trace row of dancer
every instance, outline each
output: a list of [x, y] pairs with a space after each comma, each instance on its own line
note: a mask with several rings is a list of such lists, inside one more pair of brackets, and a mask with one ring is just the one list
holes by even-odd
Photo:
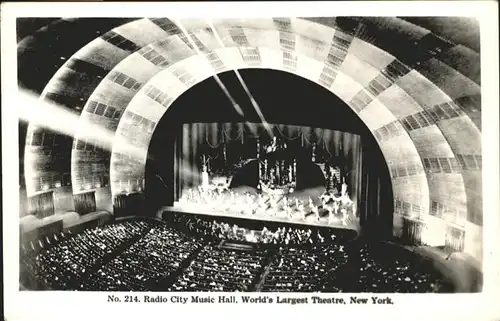
[[306, 199], [294, 197], [292, 198], [283, 195], [239, 193], [234, 191], [222, 192], [214, 190], [207, 190], [199, 189], [196, 191], [190, 188], [183, 202], [199, 205], [205, 209], [209, 208], [213, 211], [217, 212], [248, 215], [269, 216], [286, 218], [294, 220], [298, 219], [303, 220], [307, 220], [311, 218], [319, 222], [322, 218], [327, 219], [329, 223], [347, 225], [350, 216], [355, 215], [355, 204], [349, 197], [347, 193], [337, 197], [334, 193], [325, 193], [318, 197], [316, 201], [313, 201], [313, 196]]

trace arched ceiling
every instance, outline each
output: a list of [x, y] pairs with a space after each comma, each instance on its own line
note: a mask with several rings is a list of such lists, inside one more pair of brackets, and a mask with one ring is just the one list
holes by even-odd
[[330, 17], [321, 18], [216, 19], [211, 21], [182, 19], [181, 24], [188, 32], [187, 36], [177, 24], [166, 18], [126, 20], [86, 44], [65, 61], [43, 89], [42, 98], [64, 105], [79, 112], [82, 124], [89, 122], [104, 127], [116, 133], [111, 153], [94, 147], [85, 126], [81, 126], [71, 145], [61, 148], [63, 139], [30, 125], [28, 129], [25, 156], [25, 173], [28, 196], [43, 189], [48, 173], [54, 178], [62, 166], [51, 166], [56, 160], [52, 151], [57, 147], [57, 160], [67, 155], [70, 160], [73, 193], [94, 189], [100, 175], [111, 175], [111, 190], [114, 195], [124, 192], [121, 183], [132, 181], [136, 189], [143, 188], [144, 170], [148, 146], [155, 126], [175, 99], [191, 87], [215, 74], [234, 69], [261, 68], [280, 70], [311, 80], [339, 97], [357, 113], [374, 135], [388, 163], [392, 179], [396, 209], [399, 213], [421, 215], [441, 218], [447, 215], [458, 221], [482, 222], [481, 163], [481, 106], [478, 45], [454, 34], [452, 26], [458, 23], [456, 19], [439, 18], [423, 21], [407, 18]]

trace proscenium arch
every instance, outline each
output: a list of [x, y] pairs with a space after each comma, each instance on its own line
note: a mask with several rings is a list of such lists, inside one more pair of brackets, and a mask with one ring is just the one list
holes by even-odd
[[[427, 209], [428, 207], [429, 206], [425, 206], [425, 202], [420, 202], [420, 205], [418, 206], [422, 206], [423, 203], [424, 205], [424, 212], [426, 207]], [[411, 202], [407, 202], [411, 204], [419, 203], [417, 200], [417, 202], [414, 201], [410, 203]], [[421, 208], [417, 208], [417, 211], [421, 211], [422, 210]], [[458, 193], [454, 193], [454, 195], [458, 195], [461, 193], [456, 194]], [[397, 154], [401, 155], [400, 153]], [[412, 209], [414, 208], [413, 206]]]
[[[393, 196], [390, 175], [385, 159], [370, 131], [353, 111], [329, 91], [313, 82], [290, 72], [285, 72], [272, 69], [251, 68], [238, 70], [258, 102], [262, 112], [270, 124], [285, 124], [325, 129], [352, 133], [362, 138], [363, 155], [371, 155], [363, 160], [363, 168], [371, 174], [364, 176], [363, 182], [367, 184], [376, 180], [381, 187], [379, 195], [374, 197], [362, 196], [367, 190], [357, 196], [369, 201], [360, 203], [360, 218], [364, 236], [373, 232], [376, 237], [388, 237], [392, 236], [393, 216]], [[175, 183], [180, 181], [177, 172], [173, 146], [185, 123], [240, 123], [240, 130], [244, 121], [259, 123], [259, 119], [245, 93], [237, 81], [234, 72], [230, 71], [219, 74], [220, 79], [226, 84], [244, 112], [245, 117], [240, 116], [218, 87], [216, 82], [210, 78], [195, 85], [178, 97], [165, 113], [157, 125], [148, 147], [148, 157], [145, 167], [145, 205], [156, 211], [163, 206], [172, 204], [180, 194]], [[374, 209], [376, 204], [377, 211], [366, 211], [369, 207]], [[377, 195], [376, 191], [369, 188], [370, 194]], [[276, 91], [272, 85], [280, 83]]]
[[[141, 90], [132, 100], [126, 109], [130, 113], [125, 113], [118, 126], [117, 136], [121, 141], [126, 141], [133, 137], [137, 137], [145, 129], [129, 125], [133, 118], [140, 114], [144, 115], [143, 110], [148, 110], [147, 119], [155, 124], [161, 119], [166, 111], [178, 97], [194, 85], [203, 81], [214, 74], [213, 70], [203, 57], [195, 55], [183, 61], [169, 67], [152, 78], [144, 88], [146, 92]], [[130, 192], [124, 188], [126, 180], [141, 182], [145, 176], [145, 166], [148, 147], [152, 134], [152, 130], [150, 135], [141, 135], [141, 145], [135, 146], [144, 152], [137, 158], [126, 157], [128, 145], [114, 145], [111, 163], [111, 183], [113, 195]], [[413, 185], [403, 185], [397, 177], [392, 177], [392, 182], [401, 191], [394, 191], [395, 197], [410, 203], [420, 205], [419, 212], [426, 208], [422, 205], [428, 204], [429, 195], [421, 163], [420, 165], [422, 169], [417, 179], [413, 178]], [[247, 64], [241, 59], [238, 64], [234, 60], [231, 67], [220, 72], [225, 72], [233, 69], [256, 68], [265, 68], [288, 72], [317, 83], [315, 75], [311, 70], [321, 71], [321, 65], [313, 60], [307, 62], [307, 72], [300, 73], [271, 64], [263, 64], [259, 66]], [[391, 153], [386, 144], [378, 143], [385, 156], [393, 160], [401, 156], [410, 159], [420, 160], [411, 139], [407, 136], [399, 139], [408, 146], [413, 146], [413, 149], [401, 150]], [[172, 88], [161, 92], [168, 92], [168, 104], [164, 106], [149, 97], [147, 91], [151, 88], [160, 88], [164, 84], [170, 84]], [[283, 53], [275, 49], [259, 48], [261, 57], [267, 56], [269, 58], [261, 60], [270, 62], [275, 61], [269, 54], [279, 58]], [[177, 79], [171, 71], [182, 68], [186, 73], [192, 76], [187, 86]], [[218, 56], [227, 56], [231, 53], [238, 54], [238, 48], [216, 49]], [[356, 84], [350, 77], [344, 76], [344, 86], [356, 86]], [[401, 193], [402, 185], [407, 187], [407, 193]], [[399, 132], [401, 136], [406, 135], [405, 131], [401, 128]], [[309, 58], [297, 56], [297, 61]], [[120, 174], [121, 168], [126, 168], [126, 173]], [[133, 172], [135, 176], [130, 177], [129, 172]], [[364, 121], [373, 132], [368, 123]], [[323, 87], [331, 91], [331, 88]], [[119, 146], [123, 147], [121, 151]]]
[[[387, 156], [394, 182], [394, 189], [403, 193], [396, 201], [396, 208], [403, 206], [403, 210], [417, 211], [432, 212], [431, 202], [462, 212], [467, 203], [463, 181], [464, 175], [469, 175], [468, 180], [479, 181], [473, 173], [455, 169], [450, 173], [438, 164], [441, 171], [433, 172], [423, 166], [433, 160], [442, 160], [456, 164], [456, 155], [480, 155], [480, 144], [464, 144], [459, 132], [449, 130], [447, 126], [440, 126], [442, 122], [457, 123], [466, 129], [467, 139], [480, 142], [480, 133], [467, 114], [436, 121], [420, 118], [425, 111], [432, 112], [434, 107], [444, 103], [458, 104], [463, 97], [459, 97], [446, 86], [447, 82], [461, 83], [469, 89], [471, 95], [478, 91], [462, 73], [455, 73], [438, 86], [423, 76], [421, 70], [425, 71], [426, 64], [439, 67], [446, 72], [454, 62], [448, 59], [448, 65], [441, 63], [430, 55], [420, 62], [419, 71], [407, 66], [383, 50], [377, 49], [376, 44], [388, 48], [388, 44], [376, 39], [377, 32], [370, 33], [370, 28], [379, 26], [387, 27], [391, 24], [404, 29], [410, 40], [417, 42], [428, 42], [429, 31], [396, 18], [365, 18], [361, 19], [338, 18], [310, 19], [316, 22], [297, 19], [218, 20], [213, 22], [226, 45], [252, 48], [259, 47], [283, 50], [281, 57], [275, 55], [274, 64], [278, 70], [293, 66], [294, 56], [298, 56], [297, 65], [299, 69], [306, 56], [313, 57], [317, 65], [316, 74], [310, 74], [309, 79], [328, 87], [340, 97], [360, 112], [360, 117], [369, 123], [372, 130]], [[113, 30], [139, 46], [145, 46], [156, 34], [159, 39], [173, 33], [164, 30], [172, 27], [157, 28], [161, 23], [143, 18]], [[105, 53], [104, 47], [109, 48], [109, 58], [104, 69], [119, 70], [132, 55], [121, 49], [110, 45], [99, 38], [92, 45]], [[205, 46], [212, 44], [217, 48], [218, 44], [207, 36], [207, 23], [195, 20], [183, 22], [184, 26], [195, 34]], [[402, 155], [398, 150], [399, 145], [408, 142], [416, 147], [418, 158], [411, 158], [411, 167], [406, 159], [400, 159], [394, 157]], [[133, 24], [138, 24], [150, 31], [148, 39], [142, 40], [131, 32]], [[417, 186], [423, 186], [428, 191], [417, 197], [417, 193], [404, 193], [403, 191], [416, 189], [412, 184], [416, 177]], [[108, 87], [103, 79], [96, 90], [102, 87], [112, 94], [107, 97], [119, 99], [118, 90]], [[88, 59], [96, 50], [81, 50], [78, 57]], [[418, 116], [417, 127], [408, 127], [408, 121], [413, 120]], [[438, 147], [427, 148], [426, 141], [439, 142]], [[79, 172], [77, 165], [71, 175], [76, 178]], [[259, 41], [268, 41], [267, 46], [260, 46]], [[350, 76], [357, 80], [346, 85]], [[458, 187], [456, 191], [447, 191], [450, 186]], [[374, 110], [378, 111], [376, 117], [370, 117]], [[436, 78], [428, 71], [426, 77]], [[154, 68], [144, 63], [140, 66]], [[457, 50], [457, 45], [448, 50]], [[385, 112], [386, 117], [378, 117]], [[165, 57], [170, 58], [164, 49]], [[402, 131], [407, 133], [393, 135]], [[427, 91], [427, 97], [421, 95]], [[415, 155], [415, 148], [410, 155]], [[310, 46], [306, 45], [308, 38]], [[342, 45], [347, 38], [347, 44]]]

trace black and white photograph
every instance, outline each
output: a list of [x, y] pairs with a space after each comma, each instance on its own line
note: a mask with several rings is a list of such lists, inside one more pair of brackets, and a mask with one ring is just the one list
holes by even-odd
[[189, 300], [205, 300], [204, 292], [215, 293], [218, 303], [237, 303], [236, 292], [271, 294], [311, 294], [308, 304], [330, 299], [318, 295], [341, 293], [427, 294], [480, 293], [484, 289], [484, 227], [487, 221], [483, 198], [488, 172], [483, 169], [483, 150], [498, 147], [484, 144], [482, 110], [490, 107], [482, 103], [482, 31], [478, 18], [457, 16], [369, 15], [329, 15], [302, 16], [223, 17], [207, 12], [204, 17], [189, 17], [160, 12], [153, 16], [120, 16], [79, 17], [77, 9], [74, 15], [15, 17], [16, 60], [8, 63], [15, 70], [17, 137], [2, 137], [17, 141], [19, 186], [7, 185], [18, 207], [18, 213], [4, 213], [17, 218], [18, 284], [19, 292], [134, 292], [130, 300], [146, 300], [141, 293], [188, 293]]

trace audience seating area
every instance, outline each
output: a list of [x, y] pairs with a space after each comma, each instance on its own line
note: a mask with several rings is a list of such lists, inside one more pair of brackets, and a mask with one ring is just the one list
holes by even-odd
[[359, 251], [358, 264], [359, 268], [358, 289], [369, 292], [380, 293], [392, 292], [405, 293], [449, 292], [453, 291], [450, 284], [443, 279], [437, 272], [431, 268], [429, 262], [416, 256], [412, 256], [409, 252], [399, 251], [397, 256], [387, 254], [387, 249], [391, 248], [390, 244], [386, 247], [376, 246], [370, 246], [365, 244]]
[[34, 289], [43, 288], [50, 288], [49, 284], [58, 282], [60, 277], [57, 273], [57, 271], [53, 271], [52, 268], [39, 266], [43, 264], [42, 261], [48, 260], [37, 254], [50, 246], [60, 241], [62, 245], [65, 239], [71, 237], [71, 232], [67, 232], [61, 232], [50, 236], [46, 236], [34, 241], [30, 241], [29, 243], [21, 243], [20, 250], [20, 275], [23, 282], [22, 286]]
[[75, 234], [66, 231], [41, 238], [21, 246], [21, 288], [33, 289], [99, 291], [180, 291], [184, 292], [203, 291], [245, 292], [249, 291], [280, 292], [453, 292], [449, 283], [423, 259], [407, 250], [383, 244], [376, 245], [358, 240], [350, 242], [343, 240], [320, 244], [274, 244], [246, 242], [244, 247], [235, 243], [227, 244], [213, 238], [204, 239], [189, 233], [189, 229], [180, 230], [157, 220], [127, 220], [88, 230]]
[[[56, 234], [51, 236], [42, 238], [45, 242], [38, 240], [38, 247], [34, 246], [33, 242], [28, 249], [21, 253], [22, 261], [29, 262], [28, 270], [40, 287], [48, 288], [53, 290], [76, 289], [81, 280], [91, 267], [92, 267], [107, 255], [111, 255], [119, 246], [135, 237], [139, 236], [149, 227], [144, 221], [133, 221], [87, 230], [75, 235], [61, 235], [59, 240]], [[52, 242], [48, 241], [52, 238]]]
[[182, 234], [163, 225], [159, 225], [152, 228], [144, 237], [92, 274], [86, 284], [82, 285], [82, 289], [102, 291], [132, 291], [161, 290], [162, 282], [166, 282], [172, 274], [181, 268], [182, 263], [189, 258], [194, 251], [201, 246], [201, 244]]
[[343, 269], [346, 266], [348, 257], [344, 246], [331, 244], [323, 246], [315, 246], [311, 248], [297, 249], [299, 248], [280, 248], [280, 250], [271, 264], [262, 289], [265, 292], [344, 292], [338, 279], [342, 279]]
[[263, 262], [266, 256], [265, 252], [255, 251], [257, 252], [235, 251], [222, 249], [212, 246], [207, 246], [200, 252], [198, 256], [173, 285], [170, 290], [175, 291], [215, 291], [232, 292], [236, 291], [240, 292], [253, 290], [263, 267]]

